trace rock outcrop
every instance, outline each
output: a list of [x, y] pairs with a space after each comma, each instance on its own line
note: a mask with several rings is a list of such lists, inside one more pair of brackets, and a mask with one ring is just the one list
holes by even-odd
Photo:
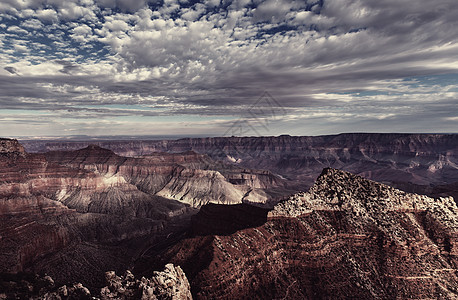
[[[456, 299], [458, 295], [458, 209], [452, 197], [434, 199], [430, 197], [407, 193], [346, 172], [328, 168], [324, 170], [308, 192], [297, 194], [276, 205], [263, 225], [250, 228], [245, 228], [230, 234], [213, 234], [205, 236], [196, 236], [182, 241], [156, 259], [181, 265], [190, 280], [193, 296], [197, 299], [217, 298], [222, 299], [249, 298], [278, 299], [346, 299]], [[199, 227], [218, 228], [217, 216], [199, 219]]]
[[192, 300], [189, 282], [186, 276], [181, 268], [172, 264], [167, 264], [163, 271], [154, 271], [152, 278], [146, 278], [136, 279], [132, 273], [127, 269], [125, 276], [119, 277], [113, 270], [105, 273], [106, 286], [101, 289], [99, 294], [97, 291], [91, 294], [90, 290], [80, 283], [60, 286], [56, 285], [52, 277], [46, 275], [42, 277], [35, 274], [26, 274], [26, 273], [14, 275], [8, 274], [0, 274], [0, 299], [21, 299], [44, 300], [60, 300], [97, 299], [101, 300], [116, 299], [131, 299], [154, 300], [166, 299], [171, 300]]
[[23, 157], [27, 154], [24, 148], [17, 140], [11, 139], [0, 138], [0, 156], [8, 157], [13, 158], [19, 156]]
[[163, 271], [155, 271], [152, 277], [148, 279], [144, 277], [140, 279], [135, 279], [134, 275], [129, 271], [126, 271], [125, 276], [121, 277], [118, 276], [112, 271], [106, 273], [106, 280], [109, 286], [103, 287], [100, 293], [102, 300], [115, 299], [159, 299], [182, 300], [191, 300], [192, 298], [189, 282], [181, 268], [168, 263]]

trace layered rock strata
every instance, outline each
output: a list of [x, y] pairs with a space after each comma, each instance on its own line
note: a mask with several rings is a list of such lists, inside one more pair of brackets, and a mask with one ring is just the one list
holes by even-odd
[[[195, 299], [217, 298], [222, 299], [347, 299], [456, 299], [458, 294], [458, 209], [452, 197], [435, 199], [398, 190], [343, 171], [325, 169], [308, 192], [297, 194], [275, 206], [263, 225], [239, 230], [230, 234], [213, 234], [185, 239], [162, 255], [162, 260], [181, 265], [189, 278]], [[218, 229], [217, 215], [209, 218], [202, 214], [198, 226]]]
[[[276, 137], [235, 137], [189, 138], [176, 140], [148, 141], [99, 141], [98, 145], [112, 150], [121, 156], [133, 156], [144, 155], [156, 152], [167, 152], [174, 153], [188, 151], [206, 154], [215, 160], [219, 160], [249, 169], [263, 169], [282, 176], [289, 180], [289, 185], [297, 191], [307, 190], [324, 167], [331, 167], [341, 169], [412, 192], [421, 192], [433, 196], [438, 194], [430, 187], [442, 186], [440, 195], [456, 195], [456, 187], [447, 185], [458, 183], [458, 134], [389, 134], [367, 133], [346, 134], [319, 136], [294, 136], [284, 135]], [[25, 141], [26, 148], [34, 152], [44, 152], [52, 150], [74, 150], [87, 146], [88, 142], [42, 141]]]
[[[206, 155], [198, 154], [192, 151], [174, 154], [156, 153], [141, 157], [131, 158], [118, 156], [110, 150], [104, 149], [94, 145], [90, 145], [86, 148], [77, 151], [61, 152], [50, 152], [45, 154], [48, 161], [73, 168], [87, 170], [102, 175], [117, 186], [126, 183], [144, 193], [178, 201], [197, 207], [209, 203], [232, 204], [245, 201], [250, 202], [265, 203], [274, 198], [267, 191], [272, 189], [282, 190], [285, 184], [284, 180], [266, 171], [243, 169], [227, 165], [214, 161]], [[65, 203], [73, 202], [71, 206], [81, 205], [83, 209], [88, 209], [87, 203], [79, 203], [83, 197], [76, 192], [62, 191], [58, 196]], [[141, 198], [136, 194], [135, 199]], [[283, 191], [283, 195], [290, 191]]]

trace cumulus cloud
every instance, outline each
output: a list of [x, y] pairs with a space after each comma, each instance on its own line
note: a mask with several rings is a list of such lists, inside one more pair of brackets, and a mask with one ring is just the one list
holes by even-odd
[[24, 29], [17, 26], [11, 26], [7, 28], [7, 31], [10, 32], [18, 33], [23, 34], [27, 34], [28, 32], [28, 31]]
[[82, 43], [89, 42], [92, 37], [93, 31], [92, 33], [92, 28], [85, 24], [82, 24], [72, 29], [72, 33], [71, 37], [76, 41]]
[[21, 27], [24, 27], [39, 30], [37, 29], [41, 29], [45, 26], [44, 25], [40, 20], [34, 19], [30, 19], [26, 20], [21, 23]]
[[56, 22], [58, 21], [58, 17], [57, 12], [53, 9], [41, 9], [36, 12], [36, 17], [42, 21], [50, 23]]

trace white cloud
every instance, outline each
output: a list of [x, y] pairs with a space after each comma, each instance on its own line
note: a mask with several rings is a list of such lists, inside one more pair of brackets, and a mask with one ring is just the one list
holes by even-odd
[[98, 20], [96, 13], [99, 9], [88, 1], [85, 1], [82, 6], [72, 2], [64, 2], [64, 5], [58, 9], [58, 14], [60, 19], [65, 20], [76, 20], [82, 18], [87, 21], [91, 20], [94, 21]]
[[92, 28], [87, 25], [83, 24], [73, 28], [71, 37], [76, 41], [81, 43], [85, 43], [88, 42], [93, 39], [92, 32]]
[[22, 9], [24, 10], [20, 10], [18, 16], [22, 18], [29, 18], [34, 16], [35, 14], [35, 10], [31, 9]]
[[294, 2], [286, 0], [267, 0], [267, 1], [260, 3], [253, 13], [255, 20], [262, 21], [269, 21], [278, 22], [282, 21], [287, 13], [293, 8]]
[[29, 19], [27, 20], [22, 22], [21, 25], [23, 27], [34, 29], [39, 30], [37, 29], [42, 29], [44, 26], [42, 22], [36, 19]]
[[41, 9], [36, 12], [36, 14], [37, 18], [41, 20], [41, 21], [53, 23], [58, 21], [58, 16], [56, 11], [52, 9]]
[[11, 26], [7, 28], [7, 31], [10, 32], [18, 33], [23, 34], [29, 34], [27, 33], [29, 32], [24, 29], [17, 26]]
[[24, 53], [29, 52], [29, 50], [26, 46], [17, 44], [15, 45], [14, 46], [15, 51]]
[[111, 31], [125, 31], [129, 30], [130, 26], [123, 20], [113, 20], [106, 22], [104, 25], [104, 27]]

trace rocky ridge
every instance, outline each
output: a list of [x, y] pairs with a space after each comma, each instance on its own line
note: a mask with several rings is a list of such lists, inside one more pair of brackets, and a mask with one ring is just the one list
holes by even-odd
[[[324, 170], [308, 192], [297, 194], [276, 205], [263, 225], [244, 229], [228, 234], [199, 235], [182, 241], [157, 259], [181, 265], [188, 276], [195, 299], [222, 298], [258, 299], [262, 298], [313, 299], [347, 298], [358, 299], [456, 299], [458, 295], [458, 209], [452, 197], [434, 199], [430, 197], [407, 193], [379, 183], [339, 170], [329, 168]], [[212, 228], [217, 216], [211, 218], [201, 215], [198, 226]]]

